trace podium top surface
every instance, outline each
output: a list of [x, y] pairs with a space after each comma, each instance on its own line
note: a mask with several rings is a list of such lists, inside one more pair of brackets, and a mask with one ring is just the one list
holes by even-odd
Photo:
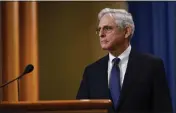
[[56, 100], [40, 101], [18, 101], [20, 102], [2, 101], [0, 104], [0, 109], [23, 109], [32, 111], [35, 110], [79, 110], [96, 109], [106, 109], [111, 106], [111, 100], [106, 99], [94, 100], [86, 100], [82, 99], [84, 100]]

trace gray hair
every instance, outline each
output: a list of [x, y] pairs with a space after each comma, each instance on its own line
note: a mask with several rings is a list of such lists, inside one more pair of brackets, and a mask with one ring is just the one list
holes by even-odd
[[132, 36], [133, 36], [135, 28], [134, 22], [131, 14], [124, 9], [115, 9], [105, 8], [101, 10], [98, 15], [98, 19], [100, 20], [105, 14], [109, 14], [113, 16], [115, 18], [115, 22], [118, 26], [119, 24], [119, 27], [124, 28], [128, 25], [130, 26], [132, 30], [130, 39]]

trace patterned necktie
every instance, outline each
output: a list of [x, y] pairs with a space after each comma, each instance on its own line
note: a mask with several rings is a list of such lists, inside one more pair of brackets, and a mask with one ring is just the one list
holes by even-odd
[[109, 86], [111, 94], [112, 100], [114, 107], [115, 111], [118, 105], [118, 101], [120, 94], [121, 87], [120, 84], [120, 70], [118, 65], [120, 61], [120, 59], [118, 58], [114, 58], [113, 61], [114, 63], [111, 71], [110, 82]]

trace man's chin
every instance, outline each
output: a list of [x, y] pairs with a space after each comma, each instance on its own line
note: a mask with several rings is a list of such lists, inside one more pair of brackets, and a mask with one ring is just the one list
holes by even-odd
[[105, 46], [100, 47], [104, 50], [109, 50], [110, 48], [106, 46]]
[[115, 50], [111, 47], [107, 46], [105, 46], [100, 47], [104, 50], [109, 51], [113, 51]]

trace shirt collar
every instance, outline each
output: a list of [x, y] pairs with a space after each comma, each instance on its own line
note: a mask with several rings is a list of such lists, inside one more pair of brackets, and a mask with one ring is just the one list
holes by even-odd
[[[129, 45], [127, 49], [117, 57], [120, 58], [120, 62], [122, 62], [126, 60], [127, 59], [128, 59], [131, 49], [131, 45]], [[109, 55], [109, 59], [111, 63], [113, 59], [116, 58], [116, 57], [111, 54], [110, 52]]]

